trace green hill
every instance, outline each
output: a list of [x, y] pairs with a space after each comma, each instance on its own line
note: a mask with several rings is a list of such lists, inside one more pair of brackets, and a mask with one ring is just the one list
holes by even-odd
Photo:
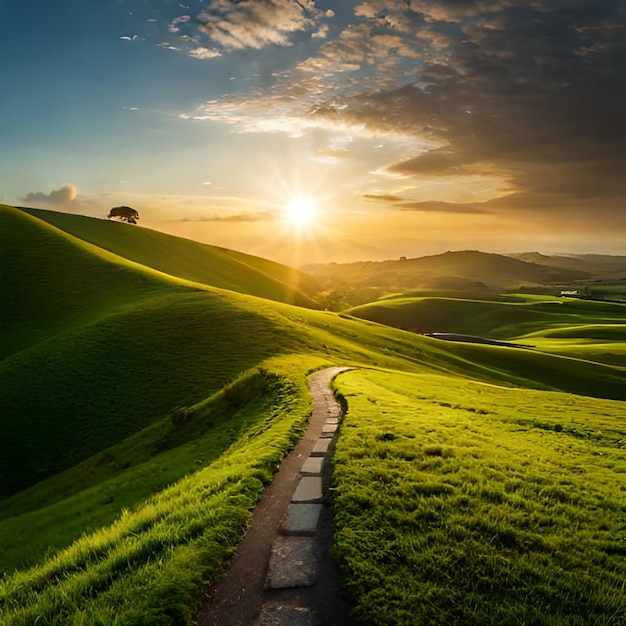
[[3, 302], [0, 312], [1, 335], [0, 340], [0, 357], [6, 357], [69, 328], [96, 320], [113, 311], [126, 308], [166, 294], [180, 293], [194, 288], [191, 284], [152, 270], [100, 249], [13, 208], [0, 205], [0, 245], [2, 252], [2, 264], [0, 268]]
[[128, 259], [173, 276], [221, 288], [315, 309], [320, 308], [312, 297], [320, 288], [313, 278], [294, 269], [275, 262], [250, 255], [173, 236], [145, 228], [135, 227], [122, 223], [51, 211], [24, 208], [23, 211], [83, 240]]
[[619, 303], [601, 302], [545, 296], [509, 296], [506, 300], [501, 298], [487, 299], [424, 297], [404, 297], [388, 298], [349, 309], [345, 313], [353, 316], [420, 333], [438, 332], [483, 335], [491, 338], [512, 340], [539, 329], [543, 330], [571, 326], [582, 323], [626, 323], [626, 306]]
[[[0, 618], [9, 624], [72, 622], [80, 612], [84, 623], [110, 623], [111, 613], [156, 624], [166, 610], [184, 624], [206, 582], [215, 582], [246, 526], [250, 512], [283, 457], [304, 430], [311, 406], [304, 380], [311, 371], [333, 364], [355, 365], [376, 371], [414, 373], [422, 395], [438, 394], [432, 375], [454, 388], [475, 380], [495, 388], [534, 389], [536, 394], [558, 391], [618, 400], [626, 400], [626, 368], [536, 351], [439, 341], [350, 315], [315, 310], [256, 296], [257, 285], [250, 272], [273, 267], [251, 257], [246, 270], [236, 253], [213, 256], [215, 266], [193, 275], [194, 258], [209, 259], [206, 249], [128, 225], [80, 218], [72, 234], [24, 211], [2, 206], [2, 360], [0, 364], [0, 536], [0, 570], [22, 569], [6, 576], [0, 587]], [[619, 341], [621, 308], [606, 308], [603, 303], [509, 296], [491, 300], [422, 299], [439, 319], [472, 318], [507, 334], [573, 328], [578, 320]], [[117, 252], [95, 244], [110, 244], [114, 233], [123, 233]], [[404, 308], [403, 298], [391, 298], [376, 304]], [[265, 285], [282, 285], [290, 270], [277, 266], [281, 279]], [[240, 290], [222, 288], [224, 275]], [[576, 407], [576, 395], [566, 401]]]

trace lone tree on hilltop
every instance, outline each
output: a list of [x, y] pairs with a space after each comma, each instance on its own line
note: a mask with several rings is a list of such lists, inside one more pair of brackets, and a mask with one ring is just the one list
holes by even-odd
[[139, 213], [134, 209], [130, 207], [126, 206], [119, 206], [111, 209], [107, 218], [110, 219], [114, 219], [132, 224], [136, 224], [139, 219]]

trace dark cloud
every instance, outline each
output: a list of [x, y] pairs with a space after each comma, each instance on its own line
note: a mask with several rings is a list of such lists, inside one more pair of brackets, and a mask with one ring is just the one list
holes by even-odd
[[[399, 133], [438, 142], [439, 148], [389, 166], [388, 172], [417, 177], [487, 174], [499, 176], [517, 193], [516, 200], [532, 211], [534, 206], [578, 207], [580, 197], [594, 201], [599, 216], [613, 213], [613, 200], [626, 194], [624, 159], [626, 80], [626, 2], [581, 0], [522, 0], [415, 0], [410, 3], [371, 0], [356, 10], [364, 18], [360, 30], [368, 28], [371, 35], [391, 34], [406, 41], [390, 40], [390, 77], [403, 69], [405, 85], [375, 85], [344, 97], [339, 108], [336, 97], [315, 107], [310, 114], [324, 119], [367, 128], [374, 133]], [[372, 38], [351, 47], [345, 57], [351, 64], [367, 56], [362, 46], [371, 46]], [[334, 62], [341, 68], [341, 48], [326, 46], [322, 51], [330, 68]], [[404, 45], [420, 57], [411, 64], [397, 53]], [[412, 28], [419, 23], [416, 39]]]
[[[450, 177], [451, 184], [466, 176], [487, 178], [494, 193], [507, 194], [492, 202], [457, 205], [460, 212], [514, 213], [531, 219], [537, 216], [573, 219], [591, 210], [597, 220], [612, 218], [626, 194], [624, 143], [626, 136], [626, 4], [625, 0], [371, 0], [355, 7], [353, 21], [322, 45], [318, 51], [265, 92], [236, 93], [230, 98], [205, 104], [203, 118], [235, 125], [253, 132], [289, 132], [297, 137], [317, 127], [370, 136], [402, 137], [404, 158], [376, 170], [410, 179], [407, 183]], [[313, 3], [259, 2], [253, 15], [251, 0], [238, 2], [212, 2], [213, 16], [208, 22], [225, 33], [221, 46], [260, 46], [271, 40], [261, 33], [273, 27], [277, 43], [297, 29], [309, 29]], [[450, 203], [424, 203], [406, 199], [403, 210], [451, 211]], [[248, 40], [235, 34], [243, 24], [254, 24]], [[406, 148], [412, 141], [416, 147], [413, 156]]]
[[59, 207], [64, 207], [75, 204], [77, 197], [77, 188], [73, 185], [67, 185], [57, 190], [54, 190], [47, 194], [43, 192], [30, 192], [25, 195], [23, 199], [23, 203], [28, 206], [37, 206], [41, 205]]

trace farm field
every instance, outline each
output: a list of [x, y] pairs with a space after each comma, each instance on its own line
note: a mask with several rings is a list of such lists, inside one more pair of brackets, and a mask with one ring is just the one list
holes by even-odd
[[[624, 553], [624, 439], [626, 435], [626, 306], [523, 294], [466, 294], [462, 297], [391, 297], [341, 312], [319, 311], [317, 281], [279, 264], [130, 226], [51, 212], [0, 207], [1, 283], [11, 305], [2, 309], [0, 504], [0, 622], [10, 624], [111, 624], [183, 624], [191, 623], [206, 586], [217, 582], [248, 524], [252, 509], [284, 457], [305, 429], [311, 406], [305, 377], [332, 364], [361, 368], [336, 380], [348, 410], [337, 447], [335, 472], [336, 554], [343, 567], [345, 586], [361, 623], [411, 624], [400, 606], [399, 588], [409, 604], [424, 603], [423, 624], [462, 617], [469, 623], [511, 623], [516, 610], [528, 618], [619, 623], [625, 600], [616, 583]], [[418, 318], [442, 325], [434, 330], [489, 335], [535, 345], [531, 350], [442, 341], [418, 335], [406, 322]], [[430, 576], [426, 561], [440, 562], [441, 579], [405, 579], [407, 587], [373, 589], [371, 581], [393, 569], [406, 572], [415, 568]], [[469, 588], [453, 577], [463, 566], [477, 586]], [[506, 580], [501, 596], [486, 593]], [[367, 526], [369, 514], [379, 522], [375, 531]], [[392, 509], [388, 524], [376, 514]]]

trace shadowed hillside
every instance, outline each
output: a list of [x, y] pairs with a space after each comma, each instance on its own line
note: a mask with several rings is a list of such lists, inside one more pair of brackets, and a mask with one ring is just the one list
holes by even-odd
[[509, 296], [508, 301], [442, 297], [406, 297], [388, 298], [350, 309], [344, 313], [418, 333], [444, 332], [451, 333], [484, 334], [493, 338], [511, 340], [538, 329], [568, 327], [582, 321], [600, 323], [624, 323], [626, 319], [626, 306], [622, 304], [543, 296]]
[[487, 287], [495, 291], [515, 289], [525, 285], [547, 285], [589, 278], [590, 274], [583, 271], [553, 267], [536, 263], [531, 263], [501, 255], [472, 251], [459, 251], [424, 257], [376, 262], [363, 262], [344, 264], [311, 265], [303, 268], [323, 282], [348, 285], [354, 287], [374, 287], [391, 290], [422, 289], [455, 289], [468, 291]]
[[506, 255], [516, 259], [559, 269], [573, 271], [595, 276], [602, 276], [608, 278], [626, 278], [626, 256], [585, 254], [583, 255], [546, 255], [536, 252], [528, 252]]
[[0, 358], [19, 351], [69, 328], [96, 320], [107, 314], [162, 295], [182, 292], [194, 288], [192, 284], [144, 267], [89, 244], [21, 211], [0, 205], [0, 247], [2, 251], [2, 263], [0, 267], [3, 301], [0, 316], [2, 331], [0, 339]]

